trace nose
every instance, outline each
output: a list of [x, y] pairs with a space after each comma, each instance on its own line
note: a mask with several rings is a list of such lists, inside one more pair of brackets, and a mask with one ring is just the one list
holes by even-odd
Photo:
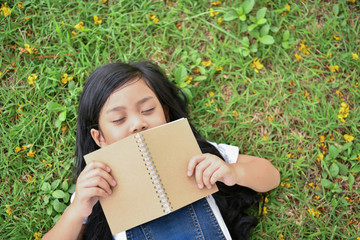
[[147, 129], [148, 127], [148, 125], [146, 121], [141, 117], [137, 116], [132, 119], [132, 122], [130, 131], [133, 133], [135, 133], [143, 131]]

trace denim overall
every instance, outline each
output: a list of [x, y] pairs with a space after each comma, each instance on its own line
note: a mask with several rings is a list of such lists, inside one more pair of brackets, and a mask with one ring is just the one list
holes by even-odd
[[194, 240], [202, 239], [218, 240], [226, 240], [226, 239], [209, 205], [205, 197], [200, 200], [162, 217], [136, 227], [126, 231], [127, 239], [130, 240]]

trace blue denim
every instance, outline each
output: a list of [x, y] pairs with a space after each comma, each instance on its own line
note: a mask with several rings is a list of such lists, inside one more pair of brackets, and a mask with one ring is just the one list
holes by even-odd
[[209, 205], [206, 199], [204, 198], [200, 200], [162, 217], [136, 227], [126, 231], [127, 239], [130, 240], [189, 240], [197, 239], [226, 240], [226, 239]]

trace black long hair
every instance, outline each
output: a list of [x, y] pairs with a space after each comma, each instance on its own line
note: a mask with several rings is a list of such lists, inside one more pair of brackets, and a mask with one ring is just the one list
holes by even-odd
[[[90, 75], [85, 85], [79, 102], [76, 141], [77, 169], [76, 178], [77, 178], [86, 165], [83, 156], [99, 148], [91, 136], [90, 132], [91, 128], [99, 129], [98, 123], [100, 111], [111, 93], [129, 81], [136, 79], [143, 79], [154, 92], [162, 105], [168, 114], [169, 122], [180, 118], [187, 117], [187, 101], [185, 96], [178, 87], [169, 81], [164, 73], [155, 63], [149, 62], [138, 62], [133, 64], [121, 63], [111, 63], [98, 68]], [[246, 210], [257, 202], [259, 198], [256, 192], [248, 188], [237, 185], [230, 187], [220, 182], [216, 182], [220, 191], [213, 195], [226, 224], [233, 239], [247, 239], [257, 223], [257, 218], [246, 215]], [[84, 232], [83, 239], [113, 239], [102, 209], [98, 201], [94, 206], [93, 210], [87, 221]], [[194, 134], [203, 153], [211, 153], [223, 159], [221, 155], [215, 147], [203, 138], [200, 135], [192, 125], [191, 126]]]

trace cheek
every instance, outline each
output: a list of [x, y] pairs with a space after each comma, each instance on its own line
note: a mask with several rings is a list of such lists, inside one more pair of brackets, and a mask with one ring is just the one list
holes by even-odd
[[124, 129], [120, 126], [118, 126], [107, 124], [100, 124], [100, 127], [105, 141], [107, 145], [115, 142], [125, 137], [126, 137], [126, 133]]

